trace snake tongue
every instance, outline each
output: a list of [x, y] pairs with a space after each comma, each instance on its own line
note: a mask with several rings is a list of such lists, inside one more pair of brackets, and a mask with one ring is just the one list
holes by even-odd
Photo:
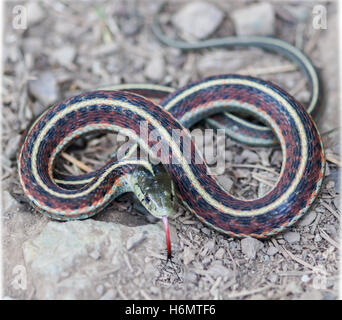
[[163, 216], [162, 219], [164, 226], [165, 234], [166, 238], [167, 252], [167, 259], [170, 260], [171, 258], [171, 247], [170, 232], [169, 227], [168, 218], [167, 216]]

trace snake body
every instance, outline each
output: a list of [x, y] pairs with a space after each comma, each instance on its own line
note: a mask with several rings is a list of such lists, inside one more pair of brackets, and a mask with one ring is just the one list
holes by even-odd
[[[111, 200], [127, 190], [127, 177], [138, 167], [143, 167], [148, 171], [153, 171], [148, 161], [142, 159], [128, 158], [118, 161], [111, 160], [101, 168], [88, 176], [89, 182], [78, 188], [69, 190], [57, 184], [53, 176], [54, 161], [59, 152], [74, 139], [89, 132], [104, 131], [121, 132], [135, 139], [141, 148], [145, 150], [155, 158], [160, 159], [175, 185], [178, 195], [185, 205], [204, 223], [220, 232], [238, 237], [249, 236], [264, 238], [282, 231], [300, 218], [308, 209], [318, 195], [324, 174], [325, 164], [322, 142], [315, 124], [302, 105], [280, 88], [268, 82], [255, 78], [236, 75], [222, 75], [208, 78], [194, 82], [170, 94], [161, 102], [162, 107], [141, 96], [122, 91], [100, 90], [79, 95], [66, 100], [48, 109], [34, 124], [29, 131], [20, 152], [18, 160], [18, 172], [25, 194], [33, 205], [41, 211], [57, 219], [87, 218], [104, 208]], [[242, 112], [255, 116], [270, 127], [279, 140], [283, 155], [283, 162], [279, 178], [274, 188], [261, 198], [250, 200], [237, 199], [222, 189], [210, 172], [204, 160], [194, 144], [187, 128], [200, 120], [225, 111]], [[141, 139], [139, 125], [146, 121], [149, 134], [153, 132], [158, 134], [163, 150], [168, 150], [166, 158], [161, 155], [160, 149], [154, 148], [156, 141]], [[183, 153], [185, 141], [190, 145], [190, 157], [186, 158]], [[183, 138], [176, 141], [174, 131]]]

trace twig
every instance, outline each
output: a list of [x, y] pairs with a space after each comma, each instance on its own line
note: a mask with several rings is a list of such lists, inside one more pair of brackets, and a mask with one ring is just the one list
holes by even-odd
[[94, 170], [82, 162], [78, 160], [74, 157], [64, 152], [62, 152], [61, 155], [62, 157], [76, 166], [80, 169], [87, 173], [91, 172]]
[[339, 249], [339, 244], [328, 235], [325, 231], [320, 228], [319, 228], [321, 236], [327, 241], [331, 244], [338, 249]]
[[339, 220], [341, 219], [340, 214], [329, 205], [326, 203], [322, 201], [321, 200], [321, 204], [331, 213]]
[[329, 135], [329, 134], [334, 132], [340, 129], [341, 129], [340, 125], [339, 127], [336, 127], [320, 134], [322, 136]]
[[341, 161], [340, 161], [334, 157], [330, 155], [326, 155], [326, 160], [336, 165], [341, 167], [342, 165]]
[[275, 184], [266, 180], [256, 173], [252, 173], [252, 177], [258, 181], [263, 183], [271, 187], [275, 186], [273, 185]]
[[273, 74], [289, 72], [295, 71], [297, 70], [297, 66], [293, 64], [284, 64], [286, 65], [281, 65], [269, 67], [259, 68], [250, 68], [242, 69], [238, 70], [238, 73], [244, 75], [252, 75], [257, 76], [255, 75], [261, 76], [259, 75]]
[[320, 31], [321, 30], [317, 29], [314, 34], [307, 43], [304, 48], [304, 52], [307, 54], [308, 54], [313, 50], [317, 43], [318, 39], [320, 35]]

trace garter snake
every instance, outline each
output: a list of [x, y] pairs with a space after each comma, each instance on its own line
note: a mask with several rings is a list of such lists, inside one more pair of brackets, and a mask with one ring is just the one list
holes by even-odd
[[[161, 103], [164, 108], [141, 96], [121, 91], [100, 90], [86, 93], [70, 98], [48, 109], [34, 124], [29, 131], [20, 152], [18, 160], [18, 173], [26, 196], [35, 207], [54, 218], [63, 220], [87, 218], [101, 210], [114, 198], [130, 189], [127, 182], [137, 168], [142, 167], [147, 171], [153, 171], [148, 161], [129, 157], [118, 161], [110, 161], [100, 169], [90, 174], [91, 180], [79, 188], [69, 190], [56, 184], [53, 175], [53, 165], [57, 154], [74, 139], [89, 132], [104, 131], [122, 132], [137, 141], [140, 147], [156, 158], [161, 159], [165, 169], [174, 183], [179, 197], [188, 208], [204, 223], [220, 232], [238, 237], [249, 236], [264, 238], [282, 231], [296, 221], [307, 211], [319, 192], [324, 174], [325, 164], [322, 142], [315, 124], [310, 116], [300, 104], [283, 90], [268, 82], [256, 78], [236, 75], [223, 75], [203, 79], [192, 83], [171, 93]], [[211, 174], [204, 160], [191, 139], [191, 135], [186, 128], [207, 117], [225, 111], [241, 111], [251, 114], [270, 126], [280, 142], [283, 155], [283, 162], [279, 178], [274, 188], [261, 198], [250, 200], [237, 199], [222, 189]], [[154, 148], [155, 140], [141, 139], [139, 126], [143, 122], [147, 123], [148, 133], [158, 133], [162, 147], [169, 151], [163, 160], [159, 149]], [[183, 155], [184, 142], [190, 144], [190, 159]], [[176, 140], [173, 135], [175, 131], [182, 139]], [[172, 197], [171, 192], [167, 196]]]
[[[173, 184], [168, 183], [170, 176], [176, 187], [177, 193], [185, 205], [204, 223], [220, 232], [238, 237], [249, 236], [264, 238], [275, 234], [290, 226], [304, 214], [318, 195], [324, 174], [325, 164], [322, 142], [313, 120], [299, 103], [284, 91], [271, 83], [251, 77], [232, 75], [222, 75], [197, 81], [177, 90], [163, 86], [151, 85], [132, 86], [126, 85], [110, 89], [88, 92], [66, 100], [50, 108], [39, 117], [29, 130], [18, 157], [18, 172], [25, 194], [33, 206], [42, 212], [56, 219], [63, 220], [88, 218], [103, 209], [113, 199], [125, 192], [133, 191], [152, 214], [164, 218], [171, 213], [173, 205]], [[283, 164], [276, 186], [264, 196], [254, 200], [237, 199], [222, 189], [210, 173], [186, 129], [198, 121], [209, 117], [212, 125], [226, 129], [227, 134], [237, 141], [254, 145], [271, 145], [275, 143], [274, 133], [279, 141], [283, 154]], [[156, 158], [161, 156], [154, 150], [152, 141], [146, 141], [139, 136], [139, 124], [143, 121], [148, 122], [148, 131], [157, 131], [174, 162], [162, 161], [168, 174], [156, 172], [147, 160], [135, 158], [129, 153], [122, 159], [112, 159], [101, 168], [91, 173], [74, 177], [53, 175], [54, 162], [58, 154], [75, 139], [90, 132], [99, 131], [122, 132], [136, 140], [140, 147]], [[193, 44], [170, 40], [162, 32], [156, 17], [152, 28], [158, 38], [165, 43], [183, 49], [191, 49], [222, 46], [258, 46], [284, 55], [299, 65], [306, 75], [312, 94], [306, 111], [311, 112], [320, 104], [321, 88], [317, 72], [307, 57], [294, 47], [278, 39], [259, 37], [213, 39]], [[252, 124], [225, 111], [250, 114], [268, 125], [272, 129]], [[191, 146], [190, 161], [183, 156], [183, 140], [175, 142], [171, 133], [177, 129]], [[161, 107], [137, 94], [160, 101]], [[145, 177], [157, 177], [157, 182], [146, 182]], [[126, 90], [134, 93], [121, 92], [115, 90]], [[163, 218], [168, 237], [168, 227]], [[193, 159], [202, 159], [200, 163]]]

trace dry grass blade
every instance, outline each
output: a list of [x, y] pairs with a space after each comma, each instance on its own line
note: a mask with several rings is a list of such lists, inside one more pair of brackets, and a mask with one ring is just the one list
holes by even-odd
[[320, 233], [320, 234], [322, 237], [323, 238], [331, 244], [338, 249], [339, 249], [339, 244], [328, 235], [325, 231], [320, 228], [319, 227]]
[[293, 64], [288, 64], [284, 65], [280, 65], [271, 67], [258, 68], [254, 68], [240, 69], [237, 73], [244, 75], [257, 76], [271, 74], [276, 74], [280, 73], [296, 71], [297, 70], [297, 66]]
[[327, 155], [326, 158], [327, 161], [332, 163], [340, 167], [342, 166], [342, 165], [341, 161], [337, 159], [333, 156], [331, 155]]
[[61, 155], [64, 159], [70, 162], [76, 166], [83, 171], [87, 173], [91, 172], [94, 170], [88, 166], [74, 157], [64, 152], [62, 152]]

